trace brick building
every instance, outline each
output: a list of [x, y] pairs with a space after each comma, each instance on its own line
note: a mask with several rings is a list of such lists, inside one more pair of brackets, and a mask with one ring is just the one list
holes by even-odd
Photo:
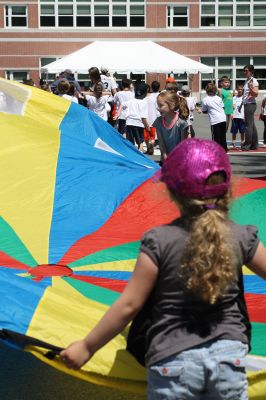
[[[0, 76], [10, 79], [22, 80], [32, 78], [35, 82], [39, 82], [41, 66], [72, 52], [96, 40], [152, 40], [174, 51], [214, 67], [214, 77], [217, 81], [223, 74], [231, 77], [233, 87], [243, 79], [242, 69], [245, 64], [254, 64], [262, 92], [266, 90], [266, 1], [260, 0], [189, 0], [183, 1], [149, 0], [12, 0], [1, 0], [0, 15]], [[200, 92], [212, 76], [204, 74], [190, 78], [193, 92]], [[185, 75], [176, 76], [180, 84], [187, 83], [189, 78]], [[82, 82], [88, 80], [86, 75], [76, 77]], [[88, 59], [88, 67], [92, 66]]]

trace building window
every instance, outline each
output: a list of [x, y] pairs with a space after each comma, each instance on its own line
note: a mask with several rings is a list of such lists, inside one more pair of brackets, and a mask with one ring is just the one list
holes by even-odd
[[84, 27], [100, 28], [109, 27], [145, 27], [145, 0], [84, 0], [40, 0], [40, 27]]
[[178, 87], [178, 91], [181, 91], [183, 85], [188, 85], [189, 83], [189, 77], [187, 73], [181, 74], [174, 74], [172, 73], [168, 75], [168, 77], [172, 77], [176, 80]]
[[39, 59], [40, 69], [40, 77], [43, 81], [48, 82], [54, 82], [52, 81], [56, 80], [56, 74], [54, 73], [47, 73], [41, 70], [46, 65], [51, 63], [59, 59], [59, 57], [43, 57]]
[[17, 81], [22, 83], [24, 81], [29, 79], [29, 75], [28, 71], [10, 71], [10, 70], [5, 72], [5, 78], [9, 80], [12, 80]]
[[18, 27], [27, 27], [27, 6], [21, 5], [7, 5], [9, 6], [5, 6], [5, 27], [9, 28]]
[[112, 8], [112, 26], [115, 27], [126, 27], [127, 25], [127, 9], [126, 5], [113, 5]]
[[201, 74], [201, 89], [205, 90], [206, 85], [211, 81], [214, 81], [218, 87], [220, 78], [225, 75], [229, 77], [231, 82], [231, 89], [235, 89], [238, 83], [244, 84], [245, 78], [243, 72], [243, 66], [250, 64], [254, 65], [255, 69], [255, 76], [258, 81], [260, 90], [265, 91], [266, 89], [266, 56], [241, 56], [239, 57], [202, 57], [200, 61], [205, 64], [214, 68], [213, 74]]
[[243, 27], [255, 27], [260, 28], [266, 26], [266, 1], [260, 0], [240, 0], [201, 0], [201, 27], [208, 27], [225, 28], [232, 27], [236, 28]]
[[90, 27], [91, 25], [91, 8], [90, 4], [83, 5], [81, 4], [77, 4], [77, 9], [76, 7], [77, 12], [76, 21], [76, 26], [79, 27]]
[[168, 19], [167, 24], [168, 28], [179, 28], [188, 27], [188, 7], [186, 6], [168, 6], [167, 9], [168, 15]]
[[52, 4], [42, 4], [40, 8], [40, 25], [43, 27], [50, 27], [55, 26], [56, 22], [55, 11], [55, 6]]

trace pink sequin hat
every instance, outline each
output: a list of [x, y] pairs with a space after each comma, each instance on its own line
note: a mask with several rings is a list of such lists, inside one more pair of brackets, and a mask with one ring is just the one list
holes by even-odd
[[[170, 154], [162, 166], [160, 180], [164, 182], [170, 190], [181, 196], [189, 198], [210, 198], [222, 196], [228, 191], [230, 185], [231, 171], [230, 161], [225, 151], [220, 145], [213, 141], [193, 138], [182, 141]], [[223, 172], [225, 176], [225, 180], [222, 184], [210, 185], [206, 184], [207, 179], [215, 172]]]

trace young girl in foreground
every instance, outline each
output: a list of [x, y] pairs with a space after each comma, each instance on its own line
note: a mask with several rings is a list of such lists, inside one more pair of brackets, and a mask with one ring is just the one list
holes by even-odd
[[188, 133], [188, 126], [187, 119], [189, 115], [189, 111], [186, 100], [174, 92], [172, 91], [163, 91], [158, 95], [157, 100], [157, 106], [161, 116], [154, 121], [153, 126], [156, 130], [161, 154], [161, 162], [163, 162], [171, 151], [175, 148], [177, 144], [187, 137]]
[[245, 371], [245, 357], [249, 348], [249, 322], [243, 294], [242, 277], [243, 264], [266, 280], [266, 250], [257, 237], [257, 229], [252, 226], [240, 226], [229, 220], [227, 216], [230, 198], [230, 163], [224, 150], [215, 142], [197, 139], [188, 139], [179, 144], [166, 160], [161, 170], [161, 179], [166, 185], [172, 198], [179, 206], [182, 216], [168, 224], [148, 231], [142, 239], [139, 256], [132, 276], [123, 293], [92, 331], [83, 339], [72, 344], [60, 354], [70, 368], [77, 369], [86, 363], [92, 355], [125, 328], [143, 306], [153, 290], [154, 292], [151, 325], [147, 333], [146, 365], [148, 369], [148, 400], [161, 399], [248, 400], [247, 381]]

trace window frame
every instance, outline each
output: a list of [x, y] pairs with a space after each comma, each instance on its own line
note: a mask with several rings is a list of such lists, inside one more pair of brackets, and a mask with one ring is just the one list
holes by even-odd
[[[18, 82], [23, 83], [23, 79], [30, 79], [30, 74], [28, 70], [22, 69], [8, 69], [6, 70], [5, 71], [5, 79], [14, 81]], [[20, 80], [14, 79], [14, 73], [17, 73], [15, 72], [19, 72], [21, 73], [25, 72], [27, 77]], [[9, 78], [8, 76], [9, 74]]]
[[49, 83], [51, 83], [56, 80], [56, 73], [49, 74], [45, 72], [42, 71], [43, 66], [48, 64], [47, 61], [44, 65], [42, 60], [47, 59], [45, 60], [50, 60], [49, 63], [59, 60], [59, 59], [63, 57], [57, 56], [51, 57], [53, 56], [46, 56], [48, 57], [41, 56], [43, 57], [39, 57], [39, 78]]
[[[249, 28], [256, 29], [265, 29], [266, 25], [266, 1], [254, 0], [242, 0], [240, 3], [236, 0], [231, 0], [226, 1], [220, 0], [200, 0], [199, 15], [199, 23], [200, 29], [220, 29], [224, 30], [233, 29], [245, 29]], [[219, 6], [233, 6], [233, 11], [232, 15], [233, 21], [232, 25], [219, 25], [219, 19], [224, 15], [219, 13]], [[210, 18], [210, 14], [203, 14], [202, 11], [203, 6], [214, 6], [215, 10], [211, 17], [213, 17], [215, 22], [213, 25], [202, 25], [202, 18]], [[265, 6], [265, 13], [256, 15], [265, 18], [265, 25], [254, 25], [255, 11], [255, 6]], [[249, 25], [241, 25], [237, 24], [238, 17], [249, 17]], [[249, 6], [249, 13], [245, 14], [241, 13], [237, 14], [237, 8], [240, 6]]]
[[[166, 28], [169, 29], [175, 29], [179, 30], [181, 29], [185, 29], [189, 28], [190, 14], [190, 9], [189, 5], [184, 4], [170, 4], [172, 5], [167, 5], [166, 12]], [[174, 23], [174, 19], [183, 18], [185, 17], [183, 15], [179, 17], [174, 15], [174, 9], [176, 8], [186, 8], [187, 10], [186, 16], [185, 16], [187, 19], [187, 25], [185, 26], [174, 26], [173, 21]], [[170, 11], [170, 16], [169, 14]]]
[[[96, 29], [96, 30], [109, 28], [118, 30], [129, 29], [146, 29], [146, 1], [144, 0], [92, 0], [87, 3], [90, 7], [90, 14], [86, 14], [90, 19], [90, 25], [86, 26], [79, 26], [77, 22], [78, 12], [78, 6], [85, 5], [85, 2], [81, 0], [64, 1], [56, 0], [52, 1], [46, 0], [40, 0], [39, 5], [39, 28], [44, 29], [46, 28], [59, 29], [73, 28], [78, 29]], [[73, 5], [73, 26], [59, 26], [59, 5]], [[41, 25], [41, 18], [50, 15], [48, 14], [41, 14], [41, 5], [54, 5], [54, 11], [55, 21], [54, 25]], [[95, 14], [95, 6], [108, 6], [108, 13], [105, 15], [108, 16], [108, 25], [97, 25], [95, 22], [95, 17], [100, 16], [99, 14]], [[120, 26], [117, 25], [113, 26], [113, 18], [121, 16], [118, 14], [113, 13], [113, 6], [126, 6], [126, 14], [121, 15], [122, 17], [126, 16], [126, 25]], [[134, 16], [143, 18], [143, 25], [131, 25], [131, 18], [136, 17]], [[135, 7], [142, 6], [143, 8], [143, 14], [130, 14], [131, 7]]]
[[[18, 4], [4, 4], [4, 28], [9, 29], [24, 29], [28, 28], [28, 5], [26, 4], [22, 4], [16, 3]], [[15, 15], [16, 18], [25, 18], [26, 20], [26, 25], [24, 26], [13, 26], [12, 23], [12, 18], [14, 18], [14, 16], [12, 12], [12, 8], [15, 7], [24, 7], [25, 9], [25, 15], [19, 16], [21, 15]], [[8, 20], [8, 25], [7, 23]]]

